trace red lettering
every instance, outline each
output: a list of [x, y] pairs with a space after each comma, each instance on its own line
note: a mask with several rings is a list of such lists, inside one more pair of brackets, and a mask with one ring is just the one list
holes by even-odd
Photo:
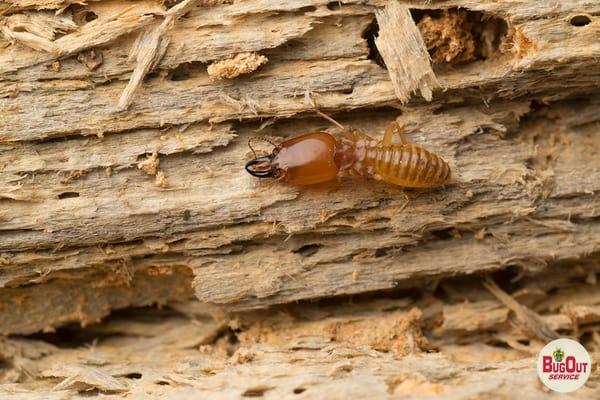
[[565, 361], [566, 365], [566, 372], [574, 372], [575, 370], [576, 361], [574, 357], [572, 356], [568, 356]]
[[548, 356], [543, 356], [542, 360], [543, 364], [543, 372], [552, 372], [552, 357]]

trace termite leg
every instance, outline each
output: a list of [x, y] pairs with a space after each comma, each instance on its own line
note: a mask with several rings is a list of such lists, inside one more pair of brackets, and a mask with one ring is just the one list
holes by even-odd
[[[389, 190], [389, 185], [381, 185], [377, 183], [378, 182], [385, 182], [382, 176], [375, 173], [372, 177], [376, 182], [372, 182], [373, 181], [368, 182], [365, 180], [365, 185], [369, 190], [377, 195], [382, 198], [390, 198], [393, 192]], [[366, 178], [360, 174], [360, 178], [364, 179]]]
[[258, 193], [264, 193], [276, 186], [275, 185], [275, 184], [283, 180], [283, 176], [278, 178], [272, 179], [265, 182], [261, 181], [256, 183], [256, 185], [260, 185], [260, 189], [255, 192], [252, 196], [254, 197]]
[[385, 131], [383, 140], [382, 142], [383, 146], [390, 146], [393, 141], [394, 133], [397, 133], [400, 139], [399, 144], [403, 145], [409, 143], [405, 135], [402, 127], [395, 121], [390, 123]]
[[402, 192], [405, 198], [405, 202], [403, 204], [399, 209], [398, 212], [404, 210], [408, 204], [409, 204], [411, 199], [409, 195], [405, 192], [407, 191], [402, 190]]

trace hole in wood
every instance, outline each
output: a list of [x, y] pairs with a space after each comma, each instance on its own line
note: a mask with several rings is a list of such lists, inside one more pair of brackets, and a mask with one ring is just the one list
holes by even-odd
[[190, 71], [189, 64], [185, 63], [178, 66], [170, 73], [169, 78], [172, 81], [184, 81], [190, 78]]
[[304, 245], [297, 249], [292, 252], [302, 255], [304, 257], [309, 257], [317, 253], [322, 246], [323, 245], [315, 244], [306, 244], [308, 245]]
[[90, 22], [98, 18], [97, 14], [91, 11], [87, 11], [89, 12], [86, 12], [84, 18], [86, 22]]
[[96, 397], [100, 396], [102, 392], [98, 388], [94, 388], [92, 389], [82, 389], [77, 391], [78, 395], [82, 397]]
[[271, 389], [271, 387], [260, 385], [248, 389], [241, 395], [244, 397], [263, 397], [264, 393]]
[[306, 6], [298, 9], [298, 12], [301, 13], [305, 13], [312, 12], [316, 11], [317, 8], [314, 6]]
[[507, 39], [508, 25], [504, 19], [480, 12], [453, 8], [443, 10], [426, 10], [412, 9], [411, 13], [416, 24], [419, 29], [434, 64], [458, 64], [495, 58], [503, 54], [503, 45]]
[[306, 389], [301, 387], [297, 388], [296, 387], [293, 391], [294, 394], [300, 394], [306, 391]]
[[140, 379], [142, 378], [142, 374], [140, 373], [130, 373], [124, 376], [128, 379]]
[[342, 6], [342, 5], [341, 1], [332, 1], [327, 4], [327, 8], [332, 11], [340, 9]]
[[75, 198], [79, 197], [79, 193], [75, 192], [64, 192], [58, 195], [59, 200], [60, 199]]
[[376, 258], [380, 258], [385, 256], [389, 254], [392, 250], [392, 248], [388, 247], [384, 247], [386, 248], [380, 248], [376, 249], [375, 254], [374, 254]]
[[372, 60], [380, 66], [386, 68], [385, 63], [378, 50], [375, 44], [375, 39], [378, 35], [379, 31], [379, 26], [376, 20], [375, 19], [371, 22], [363, 33], [362, 36], [367, 42], [369, 50], [368, 59]]
[[455, 228], [446, 228], [448, 229], [436, 230], [431, 232], [432, 235], [441, 240], [448, 240], [453, 238], [452, 232]]
[[579, 27], [585, 26], [592, 22], [591, 21], [591, 20], [588, 16], [584, 15], [575, 15], [577, 16], [573, 16], [570, 20], [570, 24], [574, 26]]
[[165, 386], [169, 386], [170, 384], [169, 382], [162, 380], [154, 382], [155, 384]]
[[84, 6], [79, 4], [73, 4], [66, 8], [71, 12], [73, 22], [80, 26], [82, 26], [88, 23], [97, 19], [98, 15], [94, 12], [88, 9]]

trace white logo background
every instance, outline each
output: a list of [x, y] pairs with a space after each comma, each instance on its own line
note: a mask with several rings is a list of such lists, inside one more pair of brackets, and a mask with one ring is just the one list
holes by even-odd
[[[576, 390], [583, 386], [589, 377], [592, 366], [590, 356], [584, 347], [576, 341], [564, 338], [560, 338], [549, 343], [543, 348], [538, 356], [537, 363], [537, 372], [540, 379], [546, 386], [552, 390], [563, 393], [571, 392]], [[553, 357], [553, 352], [557, 349], [561, 349], [564, 353], [565, 359], [570, 356], [574, 356], [576, 363], [588, 363], [585, 372], [579, 372], [579, 379], [575, 380], [562, 380], [550, 379], [550, 376], [556, 374], [571, 374], [568, 372], [543, 372], [543, 356]]]

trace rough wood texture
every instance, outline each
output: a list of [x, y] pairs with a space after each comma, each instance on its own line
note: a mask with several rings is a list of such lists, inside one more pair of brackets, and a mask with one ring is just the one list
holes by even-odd
[[[4, 338], [0, 343], [5, 370], [0, 388], [1, 398], [56, 399], [85, 398], [96, 393], [108, 398], [173, 398], [207, 396], [214, 398], [262, 397], [267, 398], [340, 398], [373, 396], [377, 398], [422, 397], [453, 399], [468, 399], [478, 397], [512, 397], [516, 383], [523, 399], [545, 398], [548, 394], [537, 380], [532, 357], [544, 344], [518, 325], [518, 314], [505, 308], [476, 280], [455, 279], [440, 282], [438, 294], [407, 297], [386, 297], [315, 304], [292, 305], [258, 313], [242, 313], [225, 318], [218, 313], [210, 318], [205, 305], [194, 303], [177, 304], [170, 310], [137, 310], [111, 317], [104, 323], [83, 329], [71, 328], [33, 339]], [[581, 320], [577, 329], [564, 310], [559, 313], [548, 305], [554, 301], [578, 302], [582, 300], [579, 294], [587, 292], [587, 304], [600, 304], [597, 288], [585, 279], [598, 271], [597, 259], [580, 266], [580, 272], [569, 275], [552, 273], [530, 281], [525, 280], [515, 298], [539, 312], [543, 322], [568, 335], [587, 332], [586, 346], [592, 353], [593, 363], [598, 362], [600, 343], [597, 334], [598, 325]], [[597, 382], [600, 378], [596, 367], [587, 386], [573, 394], [577, 398], [594, 398], [600, 394]], [[551, 295], [553, 288], [572, 287]], [[589, 296], [590, 290], [596, 290], [596, 296]]]
[[[418, 88], [422, 97], [428, 101], [432, 100], [432, 91], [441, 88], [430, 63], [431, 59], [421, 33], [415, 24], [409, 9], [396, 2], [389, 2], [383, 10], [376, 12], [377, 21], [379, 28], [379, 35], [374, 41], [384, 62], [395, 90], [396, 96], [402, 103], [406, 103]], [[398, 32], [402, 32], [402, 40], [398, 40]]]
[[[545, 395], [532, 376], [530, 360], [542, 343], [557, 334], [577, 336], [593, 351], [599, 351], [600, 292], [597, 285], [600, 217], [600, 4], [596, 1], [541, 2], [492, 0], [404, 1], [247, 0], [243, 1], [115, 1], [13, 0], [0, 2], [0, 332], [7, 334], [49, 332], [73, 321], [89, 327], [74, 330], [89, 339], [98, 336], [105, 359], [94, 361], [80, 346], [71, 350], [48, 346], [74, 328], [33, 339], [5, 339], [1, 353], [9, 368], [2, 378], [3, 399], [26, 389], [42, 395], [53, 386], [55, 398], [72, 398], [93, 390], [118, 398], [124, 393], [181, 396], [203, 395], [242, 374], [222, 397], [240, 396], [328, 398], [366, 391], [388, 396], [416, 393], [468, 399], [487, 393], [508, 397], [516, 385], [532, 398]], [[441, 155], [452, 167], [453, 180], [445, 189], [407, 193], [376, 182], [345, 180], [331, 187], [303, 189], [256, 181], [243, 170], [250, 136], [265, 136], [273, 141], [312, 130], [337, 130], [313, 113], [309, 96], [338, 120], [380, 139], [391, 120], [403, 124], [409, 140]], [[152, 315], [145, 334], [136, 323], [89, 325], [119, 308], [186, 301], [192, 296], [235, 313], [205, 316], [197, 327], [180, 316]], [[209, 306], [185, 303], [173, 307], [194, 318]], [[285, 371], [256, 383], [251, 371]], [[593, 383], [577, 396], [598, 394]], [[490, 364], [478, 363], [474, 355], [485, 354]], [[113, 328], [125, 337], [107, 340]], [[352, 307], [342, 299], [360, 294]], [[154, 350], [135, 357], [131, 345], [139, 351]], [[292, 315], [282, 322], [272, 315]], [[131, 356], [120, 365], [122, 351]], [[125, 378], [140, 373], [142, 380]], [[305, 344], [287, 347], [297, 339]]]

